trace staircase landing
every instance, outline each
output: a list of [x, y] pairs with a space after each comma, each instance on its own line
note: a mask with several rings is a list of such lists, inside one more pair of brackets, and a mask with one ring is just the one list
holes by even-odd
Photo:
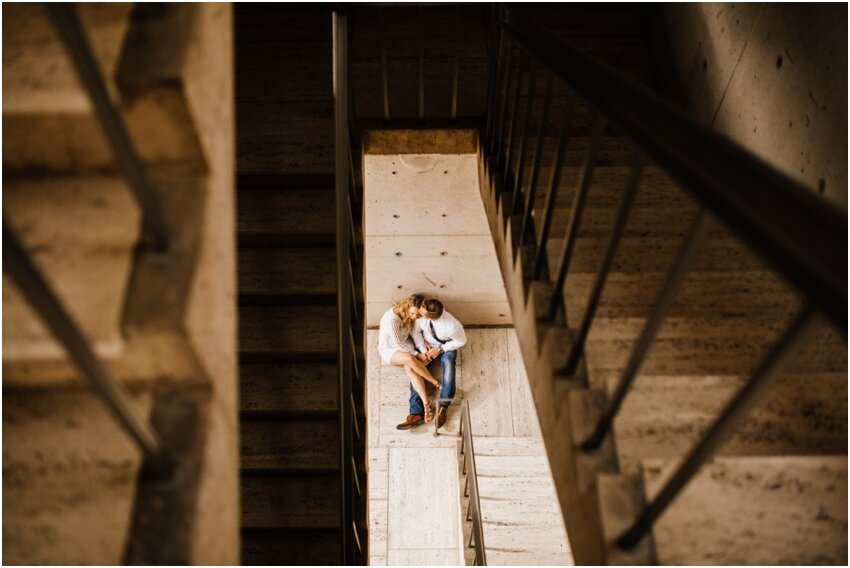
[[[512, 328], [467, 329], [468, 342], [458, 357], [456, 402], [469, 401], [481, 492], [488, 565], [547, 564], [570, 565], [572, 560], [516, 337]], [[381, 364], [377, 350], [378, 330], [368, 331], [369, 425], [370, 565], [464, 565], [457, 454], [460, 410], [453, 408], [439, 437], [434, 437], [433, 423], [402, 432], [394, 428], [408, 413], [409, 383], [402, 369]], [[439, 363], [431, 370], [439, 378]]]

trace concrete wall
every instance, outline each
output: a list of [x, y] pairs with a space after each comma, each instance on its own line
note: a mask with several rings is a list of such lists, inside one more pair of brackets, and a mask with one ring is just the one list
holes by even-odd
[[847, 209], [847, 4], [711, 3], [665, 4], [658, 14], [667, 34], [669, 52], [659, 54], [672, 62], [672, 82], [677, 85], [687, 107], [702, 121], [724, 133], [791, 177]]
[[[507, 324], [511, 322], [510, 312], [478, 186], [477, 160], [473, 139], [468, 132], [438, 134], [426, 131], [419, 134], [388, 134], [379, 140], [374, 133], [368, 140], [364, 161], [365, 183], [365, 242], [367, 325], [377, 326], [384, 311], [393, 303], [415, 292], [440, 299], [450, 312], [466, 324]], [[396, 152], [422, 150], [434, 153], [389, 154], [394, 146]]]
[[[42, 6], [29, 4], [4, 9], [4, 77], [18, 77], [3, 94], [4, 179], [8, 189], [3, 206], [24, 245], [117, 379], [132, 384], [133, 406], [160, 430], [164, 444], [178, 456], [178, 472], [165, 484], [139, 481], [140, 453], [69, 361], [65, 353], [5, 276], [3, 294], [4, 562], [27, 564], [118, 564], [144, 558], [146, 563], [235, 564], [239, 561], [239, 465], [235, 267], [233, 22], [231, 5], [223, 4], [103, 7], [89, 5], [78, 9], [89, 35], [122, 117], [163, 207], [171, 243], [165, 254], [137, 247], [139, 212], [118, 171]], [[151, 499], [148, 495], [174, 486], [187, 488], [179, 498]], [[161, 426], [175, 415], [171, 406], [192, 410], [164, 430]]]

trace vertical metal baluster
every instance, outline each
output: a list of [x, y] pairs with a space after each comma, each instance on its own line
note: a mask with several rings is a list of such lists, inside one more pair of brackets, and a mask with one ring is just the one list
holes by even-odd
[[563, 116], [552, 169], [548, 191], [545, 202], [541, 223], [536, 240], [536, 253], [533, 268], [533, 279], [540, 279], [546, 258], [546, 250], [551, 224], [552, 215], [554, 211], [554, 203], [557, 197], [562, 169], [562, 164], [569, 134], [569, 128], [574, 105], [574, 100], [570, 93]]
[[611, 427], [618, 411], [624, 400], [651, 345], [654, 338], [675, 298], [676, 293], [687, 275], [696, 258], [701, 246], [708, 234], [710, 227], [710, 216], [704, 211], [700, 209], [670, 271], [653, 305], [654, 307], [634, 347], [621, 379], [605, 413], [601, 418], [594, 432], [581, 446], [584, 451], [591, 451], [600, 447]]
[[492, 99], [492, 103], [493, 115], [489, 138], [487, 140], [487, 150], [489, 156], [493, 156], [501, 129], [502, 109], [505, 102], [501, 86], [504, 82], [504, 78], [509, 71], [510, 51], [510, 39], [504, 30], [499, 29], [499, 56], [494, 84]]
[[503, 180], [503, 187], [506, 191], [510, 187], [508, 179], [511, 174], [511, 168], [514, 143], [514, 134], [516, 130], [518, 120], [520, 105], [520, 97], [522, 89], [523, 76], [522, 59], [523, 52], [521, 48], [518, 48], [517, 63], [517, 72], [516, 83], [514, 89], [513, 105], [505, 152]]
[[625, 226], [640, 183], [643, 167], [643, 163], [640, 157], [636, 157], [616, 216], [607, 242], [605, 251], [590, 294], [587, 303], [582, 322], [572, 343], [565, 367], [558, 372], [569, 376], [573, 376], [583, 351], [585, 342], [587, 337], [606, 282], [608, 273]]
[[[487, 104], [485, 134], [483, 140], [482, 147], [489, 151], [496, 118], [497, 88], [503, 48], [502, 41], [502, 35], [494, 22], [491, 32], [491, 45], [487, 56], [490, 58], [488, 66], [488, 81]], [[495, 13], [497, 9], [493, 8], [494, 15], [492, 16], [495, 22]], [[498, 50], [496, 51], [495, 43], [498, 43]], [[487, 162], [485, 159], [485, 167], [487, 167]]]
[[455, 50], [453, 70], [452, 95], [451, 104], [451, 118], [453, 122], [456, 120], [457, 114], [458, 90], [459, 62], [459, 54], [463, 46], [462, 38], [464, 29], [463, 20], [460, 14], [460, 5], [456, 5], [454, 12], [455, 29], [457, 30], [457, 40], [455, 46]]
[[384, 118], [385, 121], [389, 121], [389, 102], [388, 79], [388, 70], [386, 48], [386, 19], [387, 9], [381, 9], [381, 58], [382, 80], [383, 96]]
[[526, 106], [518, 153], [518, 163], [516, 169], [515, 180], [513, 191], [514, 195], [511, 208], [512, 214], [516, 212], [519, 206], [522, 186], [523, 172], [525, 165], [525, 150], [531, 127], [531, 117], [533, 110], [533, 104], [535, 85], [535, 69], [533, 65], [530, 65], [529, 76], [529, 85], [527, 91], [527, 97]]
[[422, 31], [422, 10], [421, 6], [417, 6], [417, 31], [418, 53], [419, 66], [418, 71], [419, 102], [418, 113], [420, 121], [424, 120], [424, 43]]
[[629, 529], [617, 540], [617, 544], [624, 548], [631, 548], [639, 542], [702, 465], [722, 443], [741, 417], [745, 416], [764, 393], [771, 381], [786, 362], [808, 338], [819, 318], [812, 306], [806, 305], [780, 339], [762, 361], [753, 375], [744, 386], [726, 406], [720, 416], [703, 436], [656, 497], [642, 512]]
[[548, 71], [547, 81], [545, 90], [544, 103], [541, 116], [536, 148], [532, 166], [528, 193], [525, 200], [523, 215], [519, 239], [519, 248], [525, 244], [526, 235], [528, 231], [534, 206], [541, 162], [543, 149], [546, 138], [546, 131], [548, 120], [554, 81], [554, 76], [552, 72]]
[[591, 183], [602, 135], [607, 121], [602, 116], [598, 114], [595, 124], [588, 151], [580, 175], [573, 204], [571, 210], [554, 287], [554, 293], [551, 298], [545, 321], [551, 322], [555, 320], [558, 308], [563, 299], [563, 289], [566, 279], [583, 213], [584, 207]]
[[[339, 413], [340, 507], [339, 527], [346, 527], [355, 522], [355, 489], [352, 485], [352, 476], [357, 473], [352, 468], [353, 447], [351, 418], [345, 402], [352, 392], [352, 373], [357, 371], [356, 366], [352, 370], [352, 359], [356, 357], [356, 350], [352, 343], [350, 312], [350, 294], [347, 290], [346, 262], [351, 261], [347, 255], [350, 250], [356, 250], [356, 243], [350, 241], [355, 237], [353, 220], [348, 197], [349, 185], [348, 175], [350, 156], [348, 125], [348, 101], [345, 95], [348, 91], [348, 22], [346, 16], [333, 12], [333, 82], [334, 94], [335, 154], [334, 163], [335, 173], [336, 261], [338, 383], [340, 407]], [[351, 538], [345, 529], [340, 542], [343, 565], [352, 563], [355, 557], [356, 540]], [[350, 231], [344, 227], [349, 223]]]
[[506, 64], [504, 84], [501, 100], [500, 118], [498, 127], [491, 152], [494, 156], [494, 169], [498, 170], [502, 160], [503, 142], [505, 138], [507, 118], [510, 104], [508, 100], [510, 81], [513, 70], [511, 63], [512, 55], [512, 37], [507, 34]]

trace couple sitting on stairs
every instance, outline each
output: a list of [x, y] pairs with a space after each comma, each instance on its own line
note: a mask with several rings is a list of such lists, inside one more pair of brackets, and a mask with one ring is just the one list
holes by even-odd
[[[392, 308], [386, 311], [380, 320], [379, 347], [380, 355], [385, 364], [403, 366], [410, 382], [409, 414], [404, 422], [396, 426], [400, 430], [405, 430], [434, 420], [434, 414], [428, 399], [425, 383], [427, 381], [439, 389], [437, 424], [439, 429], [446, 423], [449, 403], [455, 394], [455, 367], [458, 350], [466, 343], [466, 337], [462, 324], [443, 308], [442, 302], [435, 299], [426, 299], [421, 295], [415, 294], [394, 304]], [[435, 379], [426, 366], [439, 357], [442, 368], [442, 384]]]

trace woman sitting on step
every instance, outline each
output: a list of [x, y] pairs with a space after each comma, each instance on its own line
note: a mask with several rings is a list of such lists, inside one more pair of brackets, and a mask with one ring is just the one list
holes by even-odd
[[[385, 364], [403, 366], [413, 388], [420, 397], [424, 403], [424, 422], [429, 423], [434, 419], [434, 413], [428, 401], [427, 392], [425, 386], [425, 380], [439, 388], [440, 384], [431, 374], [423, 363], [424, 356], [418, 354], [413, 342], [410, 337], [410, 333], [419, 314], [419, 308], [422, 304], [424, 299], [422, 295], [415, 294], [399, 302], [394, 303], [392, 308], [386, 311], [383, 315], [380, 322], [379, 343], [379, 353]], [[408, 422], [413, 426], [422, 423], [422, 416], [408, 416]]]

